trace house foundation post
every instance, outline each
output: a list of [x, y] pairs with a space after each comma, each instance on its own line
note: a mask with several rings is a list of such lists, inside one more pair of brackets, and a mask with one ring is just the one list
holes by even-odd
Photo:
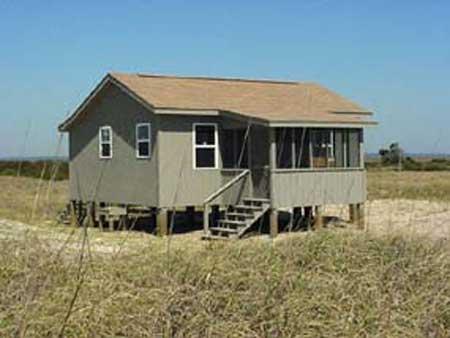
[[115, 230], [114, 224], [115, 220], [115, 217], [113, 217], [110, 215], [109, 214], [108, 219], [109, 231], [111, 231], [111, 232]]
[[323, 226], [323, 207], [321, 206], [316, 206], [315, 209], [314, 227], [317, 230], [322, 228]]
[[203, 214], [203, 222], [204, 234], [207, 235], [209, 234], [209, 216], [210, 206], [207, 204], [204, 205]]
[[360, 203], [356, 205], [357, 212], [356, 210], [357, 216], [357, 222], [356, 222], [358, 229], [363, 230], [365, 229], [365, 216], [364, 203]]
[[297, 228], [299, 225], [303, 217], [303, 208], [301, 207], [294, 207], [293, 210], [293, 218], [292, 216], [293, 222], [293, 228]]
[[349, 204], [349, 222], [353, 224], [355, 223], [357, 217], [356, 214], [356, 205], [354, 204]]
[[168, 211], [166, 208], [162, 208], [157, 210], [156, 221], [157, 235], [162, 237], [163, 236], [167, 236], [168, 234]]
[[308, 229], [312, 229], [311, 228], [313, 224], [313, 212], [312, 207], [304, 207], [304, 215], [306, 222], [306, 224]]
[[359, 203], [355, 204], [350, 204], [349, 207], [349, 215], [350, 223], [357, 225], [358, 230], [359, 229], [364, 230], [365, 225], [364, 208], [364, 203]]
[[88, 222], [88, 226], [93, 227], [95, 226], [95, 202], [89, 202], [87, 206], [87, 212]]
[[278, 211], [274, 208], [270, 210], [270, 235], [273, 239], [274, 238], [278, 235], [279, 226], [278, 221]]
[[77, 224], [76, 207], [76, 201], [70, 201], [69, 205], [69, 209], [70, 225], [72, 226], [76, 226]]

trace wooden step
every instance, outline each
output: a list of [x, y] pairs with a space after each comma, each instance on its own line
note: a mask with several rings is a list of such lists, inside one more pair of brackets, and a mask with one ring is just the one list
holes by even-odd
[[247, 197], [243, 199], [244, 202], [257, 203], [270, 203], [270, 200], [265, 198], [253, 198]]
[[224, 232], [232, 234], [236, 234], [238, 231], [235, 229], [229, 228], [217, 227], [213, 227], [209, 229], [212, 231], [217, 232]]
[[233, 207], [236, 209], [250, 210], [255, 211], [261, 211], [262, 209], [262, 207], [261, 206], [245, 205], [237, 205]]
[[230, 240], [235, 238], [231, 237], [217, 235], [207, 234], [209, 235], [204, 235], [203, 234], [202, 239], [211, 240]]
[[227, 218], [228, 216], [235, 217], [247, 218], [251, 218], [255, 217], [251, 214], [243, 213], [231, 212], [227, 212], [229, 213], [226, 213]]
[[219, 224], [228, 224], [240, 226], [246, 226], [247, 224], [246, 222], [242, 221], [233, 220], [225, 219], [221, 219], [223, 220], [219, 220]]

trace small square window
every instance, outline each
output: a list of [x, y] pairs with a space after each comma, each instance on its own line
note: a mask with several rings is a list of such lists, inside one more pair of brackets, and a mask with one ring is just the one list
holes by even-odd
[[141, 157], [149, 157], [150, 153], [149, 144], [148, 142], [139, 142], [138, 145], [138, 156]]
[[149, 125], [138, 125], [137, 130], [137, 136], [139, 140], [148, 140], [149, 138]]
[[102, 154], [101, 152], [102, 156], [102, 157], [107, 158], [111, 157], [111, 149], [110, 144], [105, 143], [105, 144], [102, 145], [102, 150], [101, 148]]
[[214, 145], [215, 143], [215, 126], [213, 125], [197, 125], [195, 130], [196, 134], [196, 145]]
[[200, 148], [196, 149], [196, 164], [197, 168], [214, 168], [215, 166], [215, 149], [207, 148]]
[[101, 136], [102, 142], [109, 142], [111, 138], [110, 131], [110, 129], [108, 128], [102, 128], [101, 131]]

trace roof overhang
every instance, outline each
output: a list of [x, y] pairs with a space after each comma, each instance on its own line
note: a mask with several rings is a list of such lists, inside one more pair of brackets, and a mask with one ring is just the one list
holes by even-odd
[[359, 128], [372, 127], [378, 125], [378, 123], [373, 121], [361, 122], [335, 122], [313, 121], [271, 121], [267, 124], [271, 127], [299, 127], [322, 128]]
[[[140, 96], [134, 91], [127, 87], [127, 85], [113, 77], [111, 74], [107, 74], [88, 96], [66, 120], [58, 126], [58, 130], [62, 132], [68, 131], [71, 127], [85, 111], [87, 107], [91, 102], [107, 85], [112, 83], [125, 93], [138, 102], [144, 107], [155, 114], [164, 115], [184, 115], [207, 116], [221, 116], [237, 120], [244, 123], [257, 124], [272, 127], [288, 127], [341, 128], [360, 128], [378, 125], [378, 122], [367, 120], [357, 121], [339, 121], [339, 117], [334, 121], [314, 120], [278, 120], [256, 117], [242, 112], [228, 111], [215, 108], [199, 109], [185, 109], [177, 107], [157, 107]], [[367, 118], [372, 115], [372, 112], [343, 112], [330, 112], [331, 114], [342, 115], [359, 115]]]
[[212, 116], [216, 116], [220, 115], [220, 111], [219, 110], [211, 109], [184, 109], [165, 107], [157, 107], [152, 109], [155, 114], [168, 115], [191, 115]]

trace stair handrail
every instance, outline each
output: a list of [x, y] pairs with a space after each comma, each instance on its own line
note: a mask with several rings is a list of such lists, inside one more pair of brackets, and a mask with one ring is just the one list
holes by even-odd
[[238, 175], [221, 187], [205, 199], [203, 203], [204, 209], [204, 230], [205, 234], [208, 234], [209, 230], [209, 204], [218, 197], [242, 179], [248, 175], [249, 175], [250, 171], [249, 169], [245, 169]]

